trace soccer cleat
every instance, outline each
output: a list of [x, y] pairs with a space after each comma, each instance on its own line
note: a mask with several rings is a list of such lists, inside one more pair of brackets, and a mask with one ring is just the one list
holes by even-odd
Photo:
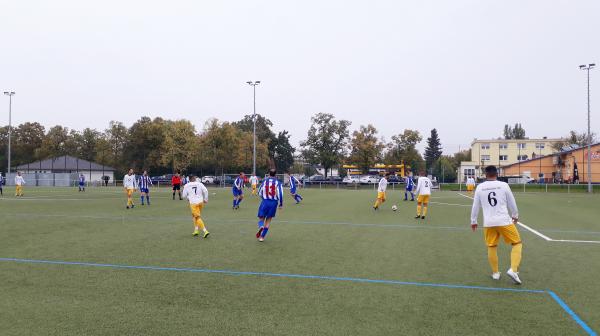
[[420, 216], [422, 217], [420, 218], [424, 220], [425, 218], [425, 216]]
[[374, 206], [373, 207], [374, 210], [378, 210], [378, 207]]
[[518, 272], [515, 272], [511, 269], [510, 268], [507, 272], [507, 275], [512, 279], [515, 284], [520, 285], [522, 284], [522, 282], [519, 277]]
[[261, 237], [257, 240], [260, 242], [264, 242], [264, 238], [262, 237]]
[[203, 238], [206, 238], [211, 234], [207, 231], [205, 231], [203, 235]]
[[135, 206], [133, 203], [131, 206], [132, 210]]
[[501, 273], [500, 272], [496, 272], [492, 274], [492, 279], [495, 280], [499, 280], [501, 276]]
[[259, 239], [262, 233], [263, 229], [263, 227], [260, 227], [257, 233], [256, 234], [256, 238]]
[[194, 231], [192, 235], [194, 236], [198, 236], [199, 235], [199, 231], [197, 230], [195, 231]]
[[126, 206], [126, 209], [129, 209], [129, 206]]
[[421, 217], [422, 216], [418, 215], [413, 218], [417, 219], [420, 219]]

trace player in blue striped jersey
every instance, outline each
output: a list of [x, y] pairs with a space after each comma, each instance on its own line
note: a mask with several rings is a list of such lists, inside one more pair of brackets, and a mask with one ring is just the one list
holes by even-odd
[[79, 190], [77, 191], [81, 192], [85, 192], [85, 176], [82, 174], [80, 174], [78, 182]]
[[301, 195], [297, 194], [297, 189], [300, 184], [300, 182], [296, 177], [292, 175], [288, 172], [289, 180], [289, 184], [290, 192], [292, 196], [295, 200], [297, 205], [298, 204], [304, 199]]
[[259, 195], [262, 200], [258, 210], [258, 231], [256, 234], [256, 238], [261, 242], [263, 242], [268, 232], [272, 218], [276, 216], [277, 207], [282, 208], [283, 204], [283, 191], [281, 182], [276, 179], [276, 170], [272, 168], [269, 172], [269, 177], [264, 180], [259, 190]]
[[243, 192], [245, 175], [242, 171], [237, 178], [235, 180], [232, 187], [232, 191], [234, 199], [233, 200], [233, 208], [234, 210], [239, 209], [239, 205], [243, 199]]
[[412, 177], [412, 176], [407, 175], [405, 178], [405, 196], [404, 201], [407, 201], [408, 199], [408, 193], [410, 193], [411, 197], [411, 201], [414, 201], [414, 191], [413, 193], [414, 185], [414, 181]]
[[144, 202], [144, 197], [146, 200], [147, 205], [150, 205], [150, 201], [149, 194], [150, 187], [153, 184], [151, 179], [148, 175], [148, 171], [144, 171], [142, 176], [140, 176], [138, 183], [140, 189], [141, 195], [141, 205], [145, 205]]

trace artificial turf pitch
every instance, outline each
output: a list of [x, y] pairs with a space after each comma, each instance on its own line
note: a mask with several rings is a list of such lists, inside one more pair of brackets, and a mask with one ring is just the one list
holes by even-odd
[[[192, 223], [186, 201], [172, 200], [168, 189], [152, 190], [152, 206], [141, 206], [136, 198], [136, 209], [126, 210], [124, 194], [120, 188], [89, 188], [84, 194], [68, 188], [26, 188], [25, 197], [17, 199], [6, 190], [0, 208], [0, 335], [10, 335], [585, 335], [600, 330], [600, 244], [547, 241], [521, 228], [523, 241], [522, 286], [514, 286], [504, 273], [500, 282], [491, 279], [481, 230], [472, 234], [469, 224], [470, 200], [452, 191], [435, 192], [426, 221], [413, 220], [416, 203], [402, 201], [400, 191], [388, 191], [388, 200], [377, 213], [371, 208], [376, 194], [371, 190], [300, 190], [306, 201], [296, 206], [287, 192], [284, 209], [279, 212], [264, 244], [255, 240], [257, 199], [248, 194], [238, 211], [232, 210], [230, 189], [210, 189], [210, 201], [202, 214], [212, 235], [206, 239], [192, 237]], [[554, 239], [600, 240], [599, 196], [534, 193], [516, 193], [522, 222]], [[503, 243], [499, 250], [501, 271], [509, 267], [509, 248]], [[567, 310], [571, 309], [590, 328], [586, 331]], [[546, 290], [555, 292], [569, 307], [562, 307]], [[393, 203], [400, 205], [397, 213], [390, 210]]]

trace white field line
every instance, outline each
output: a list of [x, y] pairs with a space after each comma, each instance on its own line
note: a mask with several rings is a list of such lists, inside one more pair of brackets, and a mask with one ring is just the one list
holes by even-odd
[[[600, 241], [596, 241], [574, 240], [553, 239], [528, 226], [521, 222], [517, 222], [518, 225], [538, 236], [547, 241], [552, 242], [560, 242], [581, 243], [591, 243], [600, 244]], [[458, 193], [459, 195], [470, 199], [473, 200], [473, 197], [468, 196], [461, 193]]]

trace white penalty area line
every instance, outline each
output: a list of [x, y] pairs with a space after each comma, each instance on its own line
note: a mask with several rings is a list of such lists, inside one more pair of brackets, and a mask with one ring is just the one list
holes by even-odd
[[[518, 225], [547, 241], [552, 242], [557, 242], [578, 243], [587, 243], [600, 244], [600, 241], [575, 240], [554, 239], [547, 236], [521, 222], [517, 222]], [[473, 197], [460, 193], [458, 193], [459, 195], [472, 200], [474, 199]]]

